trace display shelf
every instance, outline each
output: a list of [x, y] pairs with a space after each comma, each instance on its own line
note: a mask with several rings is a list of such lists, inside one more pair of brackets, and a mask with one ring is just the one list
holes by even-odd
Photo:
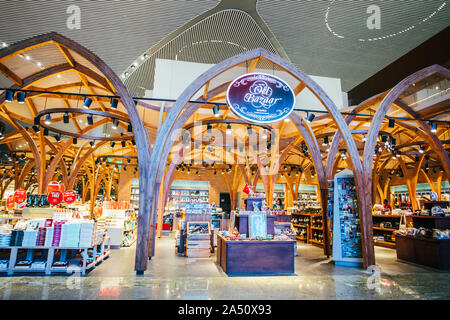
[[296, 239], [300, 240], [307, 241], [307, 238], [303, 237], [296, 236]]
[[293, 224], [293, 226], [297, 227], [301, 227], [306, 228], [308, 227], [308, 225], [302, 224]]
[[[296, 212], [291, 214], [291, 222], [294, 228], [301, 228], [306, 229], [306, 239], [302, 239], [308, 243], [314, 243], [313, 241], [317, 242], [314, 244], [322, 245], [323, 243], [313, 239], [313, 235], [317, 238], [323, 237], [323, 227], [322, 216], [321, 214], [300, 212]], [[302, 232], [296, 230], [296, 234], [298, 235]], [[304, 238], [305, 233], [303, 231], [303, 236], [299, 237]]]
[[381, 215], [374, 214], [371, 216], [375, 217], [386, 218], [401, 218], [401, 215]]
[[377, 240], [373, 242], [375, 243], [373, 244], [380, 246], [388, 248], [395, 249], [396, 247], [396, 243], [394, 242], [390, 242], [378, 240]]
[[186, 189], [178, 188], [171, 188], [169, 194], [167, 202], [172, 204], [171, 206], [179, 209], [186, 207], [187, 204], [202, 204], [209, 203], [209, 191], [201, 189], [190, 188]]
[[[110, 255], [109, 244], [109, 237], [105, 237], [102, 241], [90, 247], [52, 247], [44, 246], [22, 247], [6, 247], [0, 248], [10, 250], [9, 262], [8, 263], [8, 268], [4, 268], [0, 269], [0, 272], [5, 272], [9, 275], [13, 275], [15, 273], [43, 273], [46, 275], [57, 272], [67, 272], [68, 267], [53, 267], [56, 250], [81, 250], [82, 254], [81, 259], [82, 263], [78, 270], [80, 271], [81, 275], [85, 275], [87, 270], [91, 269], [104, 260]], [[16, 266], [17, 260], [18, 260], [19, 250], [27, 250], [27, 257], [32, 255], [32, 250], [48, 250], [47, 255], [45, 268], [25, 268]], [[88, 250], [92, 249], [94, 253], [94, 261], [87, 264]], [[98, 247], [100, 247], [101, 255], [97, 255]]]
[[[401, 215], [381, 215], [373, 214], [373, 228], [375, 237], [378, 235], [387, 235], [389, 238], [389, 235], [398, 230], [398, 227], [394, 225], [394, 227], [380, 227], [379, 224], [381, 223], [385, 223], [387, 222], [382, 220], [388, 220], [389, 223], [394, 224], [393, 219], [399, 224], [400, 224]], [[396, 249], [396, 242], [392, 241], [378, 240], [374, 239], [374, 245], [388, 248], [392, 249]], [[392, 235], [391, 238], [392, 240]]]
[[399, 229], [389, 228], [373, 227], [373, 229], [378, 230], [389, 231], [394, 232], [392, 231], [396, 231]]

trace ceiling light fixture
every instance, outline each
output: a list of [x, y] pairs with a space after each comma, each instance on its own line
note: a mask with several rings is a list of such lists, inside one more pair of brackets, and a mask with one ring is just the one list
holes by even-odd
[[388, 127], [390, 128], [394, 128], [395, 126], [395, 120], [393, 119], [389, 119], [388, 123]]
[[118, 99], [112, 98], [111, 100], [110, 107], [114, 109], [117, 109], [118, 103]]
[[226, 130], [227, 134], [231, 134], [232, 132], [231, 124], [229, 124], [228, 123], [227, 128]]
[[216, 118], [220, 116], [219, 109], [219, 107], [218, 106], [214, 106], [213, 109], [214, 116], [216, 117]]
[[431, 132], [434, 133], [438, 132], [437, 131], [437, 124], [436, 122], [432, 122], [431, 125], [432, 129], [431, 127]]
[[25, 103], [26, 93], [24, 92], [18, 92], [17, 95], [18, 102], [19, 104], [23, 104]]
[[87, 116], [87, 121], [88, 125], [93, 125], [94, 123], [93, 119], [93, 115], [91, 114]]
[[63, 116], [63, 123], [67, 124], [68, 122], [69, 124], [69, 113], [65, 113]]
[[86, 97], [84, 101], [84, 105], [83, 103], [84, 108], [89, 108], [92, 102], [92, 99], [88, 97]]
[[46, 125], [50, 125], [51, 123], [51, 115], [49, 114], [47, 114], [45, 118], [45, 123]]
[[6, 102], [11, 102], [13, 101], [15, 92], [10, 90], [6, 90], [6, 94], [5, 99]]

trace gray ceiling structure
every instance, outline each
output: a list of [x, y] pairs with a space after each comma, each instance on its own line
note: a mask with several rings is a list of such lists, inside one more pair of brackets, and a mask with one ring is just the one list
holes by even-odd
[[[155, 58], [161, 58], [206, 63], [217, 63], [238, 53], [258, 47], [274, 52], [293, 63], [308, 74], [342, 78], [343, 91], [348, 91], [409, 51], [447, 27], [450, 20], [450, 2], [441, 0], [390, 0], [366, 1], [334, 0], [295, 1], [249, 0], [149, 1], [40, 1], [0, 0], [0, 43], [9, 44], [39, 34], [56, 31], [82, 44], [97, 54], [121, 76], [132, 94], [139, 96], [144, 95], [144, 89], [153, 89], [153, 72]], [[71, 30], [67, 28], [67, 8], [74, 4], [81, 8], [81, 30]], [[380, 7], [381, 29], [369, 29], [365, 23], [371, 14], [366, 11], [371, 4]], [[6, 85], [5, 79], [0, 79], [0, 85]], [[136, 61], [137, 67], [131, 67]]]

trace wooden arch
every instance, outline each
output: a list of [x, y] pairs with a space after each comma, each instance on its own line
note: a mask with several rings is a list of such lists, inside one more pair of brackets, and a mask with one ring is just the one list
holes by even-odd
[[[66, 64], [54, 66], [32, 75], [25, 79], [20, 79], [13, 77], [14, 84], [12, 88], [18, 89], [29, 86], [36, 81], [47, 77], [53, 74], [67, 70], [74, 69], [92, 78], [102, 85], [109, 91], [119, 97], [127, 112], [132, 125], [136, 143], [139, 164], [140, 186], [140, 194], [146, 194], [147, 188], [147, 182], [140, 177], [145, 177], [150, 156], [152, 152], [150, 140], [134, 101], [123, 83], [119, 77], [105, 62], [92, 52], [78, 43], [55, 32], [51, 32], [46, 34], [40, 35], [18, 42], [0, 50], [0, 61], [8, 57], [51, 43], [56, 44], [60, 49], [68, 61]], [[103, 77], [90, 70], [86, 67], [76, 62], [70, 55], [69, 49], [76, 53], [96, 67], [103, 75]], [[141, 200], [139, 207], [142, 213], [148, 211], [145, 200]], [[5, 98], [5, 92], [0, 97], [0, 106]], [[40, 159], [36, 157], [36, 167], [38, 167]]]
[[[434, 74], [438, 73], [450, 79], [450, 70], [438, 65], [433, 65], [416, 72], [404, 79], [391, 89], [388, 94], [384, 97], [373, 118], [371, 124], [364, 149], [363, 160], [363, 166], [366, 172], [364, 183], [369, 186], [372, 186], [373, 154], [379, 132], [384, 118], [390, 107], [395, 104], [399, 96], [409, 87], [415, 83]], [[442, 144], [436, 134], [433, 134], [429, 125], [423, 121], [419, 121], [419, 125], [425, 133], [427, 133], [430, 138], [431, 145], [440, 158], [446, 175], [449, 177], [450, 159]], [[415, 115], [413, 110], [406, 106], [398, 106], [399, 102], [396, 106], [404, 110], [409, 116], [414, 117]], [[362, 204], [367, 210], [371, 210], [371, 199], [367, 198], [368, 201]]]
[[[173, 143], [169, 138], [174, 131], [182, 127], [184, 122], [199, 108], [198, 104], [190, 104], [186, 105], [193, 95], [212, 79], [231, 68], [247, 61], [257, 61], [263, 59], [278, 66], [298, 79], [303, 87], [308, 87], [323, 105], [331, 115], [342, 136], [346, 142], [357, 184], [360, 202], [366, 201], [366, 191], [368, 187], [357, 181], [363, 181], [363, 168], [355, 142], [342, 116], [333, 102], [318, 84], [302, 71], [289, 62], [274, 54], [259, 48], [232, 57], [214, 66], [201, 75], [186, 88], [169, 111], [157, 135], [148, 170], [145, 175], [148, 186], [149, 193], [144, 196], [145, 208], [152, 208], [139, 216], [137, 245], [136, 252], [135, 269], [138, 273], [142, 273], [147, 269], [148, 257], [154, 256], [155, 228], [160, 188], [168, 155]], [[361, 218], [362, 224], [364, 265], [367, 267], [374, 264], [371, 211], [367, 212], [361, 212]], [[305, 137], [310, 137], [308, 147], [312, 154], [320, 154], [313, 132], [311, 130]], [[316, 168], [321, 166], [321, 176], [325, 177], [322, 160], [320, 157], [320, 164], [316, 162]], [[300, 129], [302, 121], [295, 122]]]

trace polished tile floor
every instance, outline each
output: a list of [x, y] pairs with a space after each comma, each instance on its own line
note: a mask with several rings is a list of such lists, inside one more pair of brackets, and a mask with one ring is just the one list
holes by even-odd
[[358, 269], [334, 266], [322, 253], [322, 249], [309, 245], [299, 244], [295, 265], [295, 275], [271, 277], [228, 277], [215, 263], [215, 257], [200, 259], [190, 259], [175, 255], [174, 238], [167, 235], [158, 240], [156, 256], [150, 261], [148, 271], [142, 276], [136, 276], [134, 269], [134, 247], [115, 250], [109, 258], [85, 277], [71, 276], [32, 277], [26, 276], [0, 277], [0, 298], [5, 300], [14, 299], [196, 299], [212, 300], [217, 299], [328, 299], [450, 299], [450, 273], [396, 261], [395, 250], [376, 247], [377, 270], [373, 273]]

